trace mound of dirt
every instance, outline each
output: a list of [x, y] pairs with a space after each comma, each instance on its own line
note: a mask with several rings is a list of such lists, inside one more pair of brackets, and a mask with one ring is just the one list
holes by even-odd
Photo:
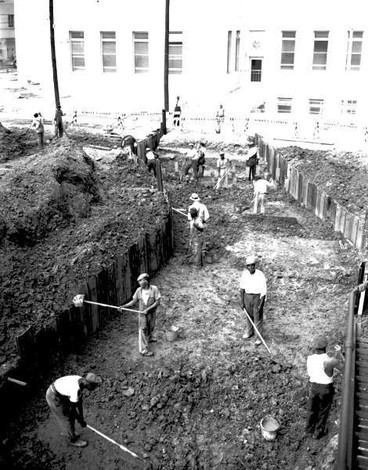
[[0, 170], [0, 257], [2, 261], [0, 267], [0, 342], [3, 352], [1, 358], [2, 363], [16, 356], [15, 336], [31, 325], [40, 328], [54, 316], [69, 307], [78, 288], [89, 276], [97, 273], [119, 254], [136, 241], [141, 233], [150, 232], [167, 214], [167, 205], [164, 196], [155, 189], [156, 182], [142, 162], [137, 166], [119, 155], [107, 162], [95, 162], [77, 145], [64, 138], [56, 144], [48, 145], [42, 153], [9, 162]]

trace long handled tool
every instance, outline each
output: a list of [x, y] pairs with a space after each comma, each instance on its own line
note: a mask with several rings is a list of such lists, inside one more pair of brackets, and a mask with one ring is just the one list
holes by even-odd
[[187, 214], [185, 213], [180, 209], [172, 208], [172, 210], [180, 214], [185, 216], [186, 218], [187, 216]]
[[83, 294], [77, 294], [73, 299], [73, 304], [77, 307], [82, 307], [83, 303], [86, 303], [99, 306], [112, 308], [115, 309], [127, 311], [135, 313], [143, 313], [141, 311], [111, 305], [96, 302], [84, 300], [85, 295]]
[[246, 314], [248, 319], [252, 325], [256, 332], [259, 337], [270, 354], [271, 355], [273, 354], [265, 342], [259, 331], [252, 320], [245, 308], [243, 308], [243, 309]]
[[230, 168], [228, 168], [217, 182], [214, 188], [215, 189], [219, 189], [220, 185], [223, 180], [229, 173], [230, 172]]
[[144, 460], [136, 454], [133, 452], [129, 450], [129, 449], [118, 443], [109, 437], [105, 435], [101, 432], [97, 430], [91, 426], [87, 424], [87, 428], [99, 435], [110, 442], [117, 446], [122, 450], [128, 453], [135, 458], [143, 462], [144, 462]]

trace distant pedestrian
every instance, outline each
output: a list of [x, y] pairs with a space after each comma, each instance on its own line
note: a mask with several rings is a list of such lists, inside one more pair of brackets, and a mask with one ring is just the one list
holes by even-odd
[[158, 287], [150, 284], [150, 276], [146, 273], [144, 273], [139, 276], [137, 280], [140, 286], [135, 292], [131, 301], [121, 306], [121, 307], [126, 308], [133, 306], [139, 301], [139, 309], [141, 313], [138, 314], [139, 332], [139, 337], [138, 342], [140, 354], [144, 356], [154, 356], [153, 352], [149, 350], [149, 343], [158, 341], [156, 337], [153, 333], [156, 325], [156, 314], [157, 308], [160, 304], [161, 295]]
[[174, 109], [173, 118], [173, 123], [174, 127], [180, 127], [181, 109], [180, 102], [179, 104], [180, 98], [178, 95], [177, 98], [176, 104]]
[[192, 193], [191, 197], [190, 195], [190, 200], [194, 202], [189, 206], [188, 211], [188, 220], [190, 221], [194, 218], [191, 216], [190, 209], [192, 208], [196, 208], [198, 212], [198, 216], [202, 224], [206, 224], [208, 222], [209, 218], [210, 217], [209, 212], [205, 204], [201, 202], [200, 198], [197, 193]]
[[221, 133], [222, 128], [225, 118], [225, 111], [222, 104], [220, 104], [218, 109], [216, 113], [216, 121], [217, 125], [216, 129], [216, 133]]
[[201, 178], [205, 175], [204, 174], [206, 159], [206, 146], [204, 142], [200, 142], [198, 148], [197, 153], [198, 151], [197, 171], [197, 178]]
[[258, 151], [258, 147], [254, 145], [255, 146], [251, 146], [248, 150], [247, 157], [247, 161], [246, 163], [249, 168], [249, 178], [248, 176], [249, 181], [253, 181], [255, 178], [257, 165], [259, 161]]
[[335, 353], [334, 357], [330, 357], [326, 352], [327, 344], [327, 339], [323, 336], [319, 336], [313, 340], [313, 354], [308, 356], [307, 361], [307, 371], [309, 378], [310, 386], [305, 431], [307, 435], [313, 435], [313, 438], [317, 440], [326, 435], [328, 431], [327, 426], [327, 420], [333, 400], [334, 393], [333, 378], [335, 369], [343, 372], [344, 364], [344, 356], [342, 355], [340, 346], [335, 346]]
[[84, 390], [93, 391], [103, 380], [94, 373], [89, 373], [84, 377], [77, 375], [64, 376], [56, 380], [48, 388], [46, 394], [46, 400], [50, 408], [52, 413], [56, 418], [63, 432], [67, 435], [70, 444], [76, 447], [86, 447], [87, 441], [81, 440], [75, 432], [75, 421], [77, 420], [82, 427], [87, 427], [83, 412], [82, 396]]
[[149, 173], [151, 173], [151, 171], [153, 171], [155, 178], [157, 175], [157, 165], [158, 155], [154, 152], [148, 147], [146, 147], [146, 153], [147, 165]]
[[40, 148], [44, 148], [44, 123], [43, 118], [40, 112], [34, 114], [34, 117], [30, 127], [35, 129], [37, 136], [38, 140], [38, 144]]
[[[242, 309], [245, 309], [260, 333], [262, 335], [263, 327], [263, 312], [267, 290], [266, 278], [262, 271], [256, 268], [256, 264], [257, 260], [255, 256], [250, 256], [246, 258], [246, 268], [241, 275], [240, 284], [240, 304]], [[252, 337], [254, 333], [254, 329], [251, 323], [245, 316], [246, 326], [243, 339], [248, 339]], [[255, 342], [256, 345], [260, 345], [261, 341], [258, 337]]]
[[265, 206], [266, 196], [268, 188], [274, 188], [274, 183], [267, 172], [266, 172], [263, 177], [256, 178], [253, 183], [254, 185], [254, 214], [259, 214], [257, 213], [264, 214], [265, 212]]
[[54, 121], [54, 126], [55, 132], [54, 136], [60, 138], [62, 137], [64, 133], [63, 118], [61, 118], [65, 115], [62, 111], [60, 106], [58, 106], [55, 112]]
[[217, 165], [218, 176], [218, 180], [216, 185], [216, 189], [220, 189], [222, 187], [228, 188], [228, 177], [231, 169], [231, 165], [230, 160], [226, 157], [225, 156], [225, 152], [221, 151], [219, 154], [216, 165]]
[[189, 143], [189, 148], [186, 154], [185, 164], [184, 171], [184, 176], [188, 178], [189, 180], [189, 173], [192, 168], [193, 173], [193, 177], [198, 174], [197, 173], [198, 163], [198, 159], [199, 157], [198, 152], [193, 143]]

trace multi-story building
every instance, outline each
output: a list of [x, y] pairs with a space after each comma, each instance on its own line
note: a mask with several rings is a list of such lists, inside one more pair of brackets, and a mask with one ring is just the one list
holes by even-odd
[[[212, 113], [222, 102], [229, 113], [246, 115], [250, 111], [299, 119], [305, 116], [322, 116], [326, 119], [348, 121], [366, 119], [365, 111], [368, 107], [368, 94], [366, 90], [368, 75], [367, 44], [368, 36], [364, 0], [323, 0], [260, 0], [253, 2], [242, 0], [170, 0], [169, 64], [170, 108], [174, 106], [176, 96], [180, 96], [187, 109]], [[56, 50], [60, 90], [62, 95], [72, 95], [77, 107], [99, 110], [127, 112], [134, 111], [161, 111], [164, 101], [164, 68], [165, 0], [54, 0]], [[49, 35], [48, 0], [15, 0], [18, 66], [20, 77], [43, 82], [51, 88], [52, 78]]]
[[3, 65], [13, 64], [16, 58], [15, 45], [15, 34], [14, 11], [14, 0], [0, 0], [0, 66]]

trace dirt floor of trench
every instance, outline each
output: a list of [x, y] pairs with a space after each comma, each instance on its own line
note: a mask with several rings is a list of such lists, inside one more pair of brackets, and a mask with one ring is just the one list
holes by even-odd
[[[320, 333], [326, 334], [331, 344], [343, 343], [348, 294], [356, 281], [359, 255], [326, 225], [301, 208], [280, 190], [270, 193], [266, 216], [254, 216], [249, 209], [239, 213], [237, 207], [251, 200], [252, 186], [244, 180], [237, 187], [216, 192], [203, 186], [171, 184], [171, 193], [175, 207], [187, 207], [189, 194], [196, 188], [212, 213], [208, 229], [208, 246], [213, 248], [204, 268], [200, 270], [188, 264], [185, 254], [186, 221], [180, 214], [175, 215], [176, 254], [151, 282], [161, 289], [162, 299], [157, 326], [158, 342], [153, 345], [154, 358], [142, 358], [137, 352], [137, 323], [134, 317], [126, 314], [115, 316], [108, 326], [95, 337], [81, 355], [69, 357], [65, 364], [42, 379], [42, 386], [18, 411], [8, 433], [6, 444], [14, 469], [38, 469], [98, 470], [148, 468], [159, 469], [212, 469], [297, 470], [332, 469], [336, 450], [341, 393], [341, 378], [337, 377], [335, 402], [330, 416], [328, 436], [318, 441], [303, 438], [303, 431], [307, 395], [306, 364], [311, 338]], [[48, 410], [43, 396], [48, 383], [59, 376], [72, 373], [84, 373], [91, 369], [103, 377], [103, 385], [85, 398], [85, 415], [89, 424], [143, 457], [144, 463], [135, 462], [117, 447], [88, 430], [79, 430], [90, 445], [81, 451], [67, 446]], [[244, 320], [238, 301], [238, 282], [247, 254], [256, 253], [268, 281], [269, 292], [265, 312], [265, 338], [272, 352], [272, 358], [264, 347], [242, 339]], [[277, 439], [269, 443], [262, 437], [259, 423], [265, 415], [273, 415], [282, 424]], [[179, 327], [179, 338], [174, 342], [167, 341], [165, 332], [173, 326]]]

